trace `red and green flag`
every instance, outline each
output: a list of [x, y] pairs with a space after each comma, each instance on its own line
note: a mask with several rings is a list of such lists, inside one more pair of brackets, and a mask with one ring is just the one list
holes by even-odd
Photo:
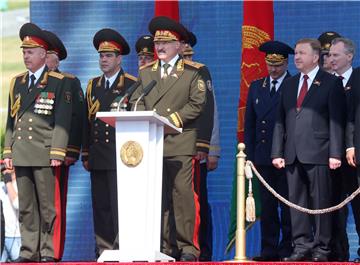
[[[265, 42], [273, 39], [274, 35], [274, 24], [273, 1], [243, 1], [243, 8], [242, 42], [241, 74], [240, 95], [238, 109], [238, 121], [237, 138], [238, 142], [243, 142], [244, 138], [244, 121], [246, 104], [249, 87], [252, 81], [264, 77], [268, 74], [264, 58], [264, 54], [258, 50], [260, 45]], [[237, 219], [236, 214], [237, 187], [236, 174], [236, 162], [235, 160], [232, 197], [231, 203], [230, 224], [228, 235], [227, 251], [229, 251], [235, 242], [236, 222]], [[257, 178], [253, 178], [253, 189], [256, 206], [256, 216], [259, 217], [261, 211], [259, 193], [259, 184]], [[247, 223], [247, 228], [250, 226]], [[236, 154], [238, 151], [236, 147]]]

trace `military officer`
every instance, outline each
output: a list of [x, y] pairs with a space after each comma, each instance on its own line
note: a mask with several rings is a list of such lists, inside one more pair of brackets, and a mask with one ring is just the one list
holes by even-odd
[[[258, 49], [266, 54], [265, 59], [269, 75], [267, 77], [254, 81], [250, 85], [245, 115], [245, 120], [244, 137], [248, 159], [253, 161], [259, 172], [274, 189], [285, 197], [288, 197], [288, 190], [286, 178], [284, 170], [278, 170], [272, 166], [270, 154], [272, 145], [272, 134], [276, 117], [276, 112], [280, 97], [281, 89], [281, 85], [284, 79], [288, 78], [291, 75], [287, 72], [288, 62], [288, 54], [294, 54], [293, 49], [286, 44], [278, 41], [269, 41], [262, 44]], [[262, 207], [261, 220], [261, 255], [252, 259], [258, 261], [277, 261], [290, 255], [292, 251], [291, 244], [291, 229], [290, 216], [288, 207], [281, 203], [263, 186], [261, 186], [261, 202], [264, 207]], [[278, 210], [279, 205], [281, 209], [281, 213], [279, 217]], [[280, 230], [282, 235], [280, 242]]]
[[[204, 109], [198, 120], [198, 124], [197, 128], [198, 132], [198, 136], [196, 145], [197, 149], [195, 177], [195, 189], [198, 193], [200, 205], [200, 217], [201, 221], [200, 225], [199, 234], [200, 253], [199, 260], [202, 261], [211, 261], [212, 257], [212, 218], [210, 205], [208, 201], [207, 180], [207, 176], [208, 170], [214, 170], [217, 166], [220, 148], [219, 143], [219, 124], [218, 115], [215, 102], [215, 94], [213, 88], [212, 79], [208, 68], [204, 65], [201, 69], [201, 73], [207, 87], [206, 99], [207, 99]], [[188, 43], [184, 43], [183, 48], [183, 58], [192, 61], [195, 53], [193, 49], [197, 42], [196, 34], [188, 30], [189, 39]]]
[[341, 37], [337, 32], [331, 31], [326, 31], [321, 34], [318, 38], [320, 42], [321, 46], [321, 54], [319, 64], [322, 69], [327, 72], [332, 73], [333, 73], [331, 62], [329, 56], [329, 52], [332, 40], [336, 38]]
[[144, 65], [153, 61], [154, 59], [154, 43], [153, 41], [154, 39], [152, 35], [144, 35], [140, 36], [135, 45], [136, 50], [138, 57], [138, 66], [140, 67]]
[[[128, 43], [121, 34], [112, 29], [105, 28], [97, 32], [93, 39], [93, 44], [99, 54], [99, 65], [103, 74], [89, 80], [86, 92], [86, 110], [83, 140], [82, 158], [85, 169], [90, 171], [91, 178], [92, 200], [93, 208], [94, 228], [96, 240], [96, 256], [100, 255], [105, 249], [113, 249], [113, 244], [118, 231], [117, 190], [115, 129], [108, 124], [96, 118], [97, 111], [111, 111], [117, 109], [118, 103], [127, 90], [137, 79], [124, 71], [121, 66], [123, 55], [129, 54], [130, 50]], [[129, 106], [123, 106], [129, 109]]]
[[[173, 255], [171, 248], [171, 236], [175, 235], [181, 261], [195, 261], [199, 256], [199, 245], [197, 239], [199, 223], [199, 203], [193, 189], [192, 160], [196, 152], [197, 126], [196, 122], [201, 113], [206, 100], [206, 85], [200, 73], [201, 64], [185, 60], [180, 56], [181, 50], [180, 41], [187, 41], [187, 31], [182, 25], [169, 18], [160, 16], [152, 19], [149, 25], [149, 32], [154, 35], [155, 49], [159, 59], [140, 68], [139, 78], [144, 86], [154, 80], [158, 81], [156, 85], [144, 99], [139, 101], [138, 110], [154, 110], [160, 115], [165, 117], [176, 126], [184, 130], [181, 134], [164, 136], [163, 187], [163, 218], [162, 251], [169, 255]], [[134, 93], [130, 102], [135, 102], [142, 92], [142, 84]], [[170, 218], [174, 216], [175, 226], [169, 225]], [[176, 226], [176, 231], [170, 229]]]
[[[66, 155], [64, 163], [61, 167], [61, 171], [57, 176], [59, 179], [59, 183], [58, 181], [61, 196], [61, 200], [60, 204], [61, 208], [61, 231], [60, 235], [61, 239], [60, 254], [61, 259], [64, 250], [66, 227], [66, 212], [67, 192], [69, 172], [69, 167], [75, 163], [79, 158], [81, 146], [82, 129], [84, 113], [84, 98], [80, 80], [72, 74], [61, 72], [68, 79], [71, 84], [72, 99], [72, 111], [70, 132]], [[50, 43], [47, 53], [46, 62], [48, 68], [53, 71], [60, 73], [59, 66], [59, 61], [65, 60], [68, 54], [64, 45], [57, 35], [49, 31], [44, 30], [44, 32], [47, 36]]]
[[65, 158], [69, 134], [72, 96], [68, 80], [60, 73], [49, 71], [45, 63], [47, 50], [49, 46], [49, 41], [41, 29], [34, 24], [28, 23], [22, 26], [20, 30], [20, 36], [22, 43], [24, 63], [28, 71], [13, 78], [10, 85], [8, 115], [5, 139], [4, 156], [7, 168], [15, 167], [19, 196], [19, 217], [21, 230], [22, 244], [20, 256], [16, 262], [36, 262], [40, 260], [46, 262], [54, 261], [59, 259], [59, 238], [57, 237], [60, 221], [59, 209], [56, 202], [60, 199], [56, 187], [55, 173], [63, 162]]

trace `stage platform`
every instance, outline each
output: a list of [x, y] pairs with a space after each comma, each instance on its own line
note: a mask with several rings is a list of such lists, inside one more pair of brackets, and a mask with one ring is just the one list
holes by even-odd
[[18, 264], [27, 265], [32, 264], [36, 265], [53, 264], [62, 265], [60, 264], [69, 265], [102, 265], [100, 264], [109, 265], [166, 265], [187, 265], [191, 264], [210, 265], [230, 265], [247, 264], [252, 265], [256, 264], [265, 265], [269, 264], [270, 265], [303, 265], [315, 264], [320, 265], [335, 265], [356, 264], [360, 263], [348, 262], [256, 262], [252, 261], [242, 262], [234, 262], [230, 261], [224, 262], [106, 262], [102, 263], [98, 262], [79, 262], [73, 261], [75, 262], [66, 261], [68, 262], [58, 262], [26, 263], [11, 263], [14, 264]]

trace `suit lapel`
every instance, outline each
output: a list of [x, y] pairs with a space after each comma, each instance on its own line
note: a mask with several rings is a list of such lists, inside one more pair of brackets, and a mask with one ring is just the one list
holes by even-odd
[[314, 79], [303, 101], [301, 108], [299, 112], [300, 112], [303, 107], [306, 106], [306, 105], [314, 94], [316, 94], [320, 87], [323, 74], [322, 70], [319, 70]]
[[26, 81], [21, 88], [21, 95], [24, 100], [23, 101], [20, 108], [18, 117], [20, 118], [24, 113], [33, 103], [41, 91], [42, 90], [47, 86], [48, 76], [48, 71], [47, 67], [45, 67], [43, 72], [40, 77], [35, 84], [35, 86], [28, 94], [28, 78], [27, 76]]
[[296, 110], [297, 102], [298, 88], [300, 80], [300, 73], [298, 73], [295, 77], [295, 78], [291, 80], [290, 87], [289, 87], [290, 89], [289, 94], [290, 92], [290, 97], [289, 99], [291, 103], [291, 106], [294, 106], [295, 111]]

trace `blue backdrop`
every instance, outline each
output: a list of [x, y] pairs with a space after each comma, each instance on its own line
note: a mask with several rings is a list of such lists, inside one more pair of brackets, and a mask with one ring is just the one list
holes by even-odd
[[[198, 43], [195, 48], [195, 60], [205, 63], [211, 69], [219, 111], [222, 153], [219, 168], [209, 176], [209, 198], [213, 209], [214, 229], [214, 260], [223, 260], [233, 257], [233, 252], [228, 255], [224, 254], [228, 228], [236, 138], [237, 120], [237, 110], [240, 82], [241, 38], [241, 30], [243, 13], [241, 1], [180, 1], [180, 20], [197, 35]], [[137, 75], [136, 53], [134, 47], [137, 37], [148, 32], [147, 25], [154, 13], [154, 1], [31, 1], [31, 21], [46, 29], [53, 31], [62, 39], [68, 50], [68, 59], [61, 63], [61, 70], [77, 75], [81, 81], [84, 90], [90, 78], [101, 74], [98, 65], [98, 55], [92, 44], [92, 38], [99, 29], [106, 27], [118, 30], [128, 41], [132, 49], [131, 54], [123, 58], [123, 68], [132, 75]], [[293, 46], [298, 39], [305, 37], [318, 37], [323, 31], [334, 30], [351, 39], [358, 45], [360, 40], [360, 2], [344, 2], [276, 1], [274, 5], [275, 23], [275, 38]], [[68, 200], [67, 235], [64, 260], [88, 260], [94, 258], [94, 238], [93, 233], [89, 177], [82, 167], [80, 162], [71, 169]], [[248, 234], [247, 242], [247, 255], [252, 256], [259, 253], [259, 228], [256, 224]], [[350, 215], [348, 230], [350, 239], [352, 257], [354, 257], [358, 240], [355, 232], [352, 215]], [[290, 72], [295, 73], [294, 65], [290, 57]], [[355, 56], [354, 66], [359, 64], [359, 56]]]

